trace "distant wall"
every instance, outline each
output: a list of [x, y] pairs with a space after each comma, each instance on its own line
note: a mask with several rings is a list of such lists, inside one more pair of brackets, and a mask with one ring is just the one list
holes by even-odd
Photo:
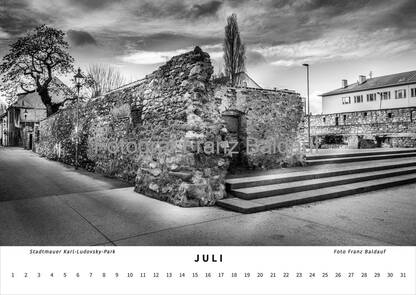
[[[231, 93], [236, 93], [237, 103], [230, 103], [227, 87], [220, 91], [210, 78], [213, 71], [209, 55], [197, 47], [193, 51], [174, 57], [154, 72], [141, 80], [105, 95], [81, 104], [79, 108], [79, 164], [86, 169], [122, 179], [135, 185], [135, 190], [140, 193], [181, 206], [207, 206], [226, 196], [224, 183], [231, 158], [227, 153], [226, 143], [231, 137], [222, 113], [231, 108], [237, 108], [246, 115], [248, 135], [261, 139], [267, 139], [277, 134], [291, 141], [296, 139], [301, 116], [301, 103], [298, 95], [267, 91], [243, 89], [230, 89]], [[76, 103], [40, 122], [39, 138], [36, 148], [37, 152], [46, 157], [74, 165], [75, 143], [76, 134], [75, 127]], [[258, 168], [266, 168], [270, 166], [282, 166], [282, 155], [269, 155], [263, 156], [259, 154], [247, 157], [251, 166]]]
[[[358, 148], [361, 140], [374, 140], [375, 144], [394, 147], [416, 147], [416, 108], [396, 108], [394, 109], [387, 109], [372, 111], [349, 112], [333, 114], [315, 115], [311, 117], [311, 135], [318, 139], [318, 141], [327, 135], [338, 135], [344, 137], [350, 148]], [[335, 123], [338, 119], [338, 125]]]

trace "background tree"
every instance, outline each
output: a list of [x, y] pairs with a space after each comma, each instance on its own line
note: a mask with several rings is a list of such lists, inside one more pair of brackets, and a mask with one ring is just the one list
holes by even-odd
[[240, 81], [239, 80], [242, 75], [239, 74], [245, 71], [245, 46], [241, 42], [239, 30], [237, 22], [237, 18], [236, 14], [233, 14], [227, 18], [227, 24], [225, 27], [225, 37], [223, 47], [224, 52], [225, 70], [225, 74], [229, 79], [232, 86], [238, 85]]
[[21, 92], [21, 89], [18, 83], [13, 82], [9, 81], [2, 81], [2, 83], [0, 86], [0, 96], [2, 96], [4, 101], [6, 104], [8, 106], [14, 103], [17, 99], [17, 94]]
[[115, 68], [110, 66], [98, 65], [90, 65], [87, 71], [86, 82], [87, 90], [91, 98], [99, 96], [109, 91], [113, 90], [126, 84], [126, 80], [122, 74]]
[[50, 94], [52, 87], [53, 78], [57, 75], [64, 75], [73, 71], [73, 59], [67, 52], [69, 45], [64, 39], [65, 33], [62, 31], [45, 25], [41, 25], [17, 40], [16, 42], [10, 45], [10, 49], [8, 54], [4, 56], [0, 65], [0, 71], [4, 85], [2, 90], [12, 96], [16, 93], [17, 87], [25, 93], [31, 93], [36, 91], [39, 95], [46, 108], [48, 116], [56, 112], [65, 101], [58, 102], [53, 102]]

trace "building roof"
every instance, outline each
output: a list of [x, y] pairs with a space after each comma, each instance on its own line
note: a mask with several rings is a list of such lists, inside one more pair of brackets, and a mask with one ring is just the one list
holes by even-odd
[[18, 108], [39, 109], [46, 109], [46, 108], [41, 99], [39, 95], [35, 92], [33, 93], [23, 94], [19, 94], [17, 100], [10, 106], [13, 107]]
[[353, 92], [362, 91], [381, 88], [416, 83], [416, 71], [408, 71], [410, 72], [405, 72], [389, 75], [371, 78], [362, 83], [361, 84], [357, 82], [353, 84], [351, 84], [344, 88], [339, 88], [335, 90], [321, 94], [321, 96], [328, 96]]
[[244, 71], [239, 73], [238, 74], [243, 82], [241, 83], [245, 83], [245, 86], [253, 88], [257, 88], [262, 89], [262, 87], [253, 79], [245, 72]]

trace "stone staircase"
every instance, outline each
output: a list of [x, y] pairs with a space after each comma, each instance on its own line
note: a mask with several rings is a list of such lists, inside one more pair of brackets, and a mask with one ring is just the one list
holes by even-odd
[[229, 198], [218, 201], [217, 205], [227, 209], [243, 213], [252, 213], [335, 198], [416, 182], [416, 149], [405, 149], [407, 150], [375, 151], [343, 154], [313, 155], [307, 156], [308, 166], [300, 169], [287, 169], [291, 172], [285, 172], [278, 170], [269, 174], [247, 176], [227, 179], [226, 186]]

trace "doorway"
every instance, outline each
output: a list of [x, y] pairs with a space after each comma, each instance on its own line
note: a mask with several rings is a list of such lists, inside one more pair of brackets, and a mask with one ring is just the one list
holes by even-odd
[[246, 128], [245, 115], [243, 112], [236, 110], [226, 110], [222, 115], [226, 127], [228, 131], [228, 137], [227, 139], [231, 149], [236, 144], [237, 144], [233, 150], [233, 154], [230, 163], [230, 169], [233, 169], [245, 167], [244, 162], [245, 157], [246, 139]]
[[28, 146], [29, 150], [32, 150], [33, 137], [31, 132], [29, 135], [29, 148]]

